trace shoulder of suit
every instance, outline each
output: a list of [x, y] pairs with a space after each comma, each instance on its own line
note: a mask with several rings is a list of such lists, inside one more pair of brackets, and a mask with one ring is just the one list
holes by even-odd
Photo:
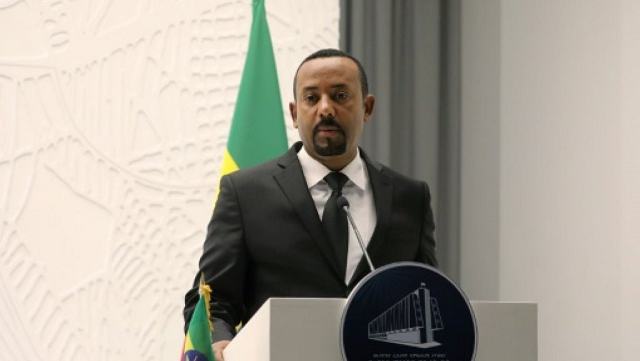
[[399, 182], [399, 184], [406, 184], [419, 185], [426, 184], [426, 182], [410, 177], [393, 169], [386, 165], [380, 163], [370, 158], [365, 156], [364, 159], [369, 171], [375, 171], [379, 172], [386, 177], [390, 179], [394, 182]]
[[280, 158], [276, 158], [254, 166], [238, 170], [228, 175], [233, 179], [252, 179], [258, 177], [263, 177], [278, 171], [278, 170], [282, 168], [278, 166], [278, 159]]

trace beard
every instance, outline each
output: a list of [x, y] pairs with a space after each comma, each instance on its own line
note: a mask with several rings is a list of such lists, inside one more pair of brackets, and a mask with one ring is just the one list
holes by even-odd
[[321, 156], [335, 156], [344, 154], [346, 151], [346, 143], [343, 138], [341, 141], [335, 141], [331, 139], [327, 139], [326, 144], [322, 145], [317, 143], [314, 139], [314, 149], [317, 154]]
[[[344, 154], [346, 151], [346, 138], [343, 130], [334, 118], [324, 118], [314, 127], [313, 134], [313, 145], [316, 153], [321, 156], [335, 156]], [[337, 128], [338, 136], [319, 139], [318, 135], [319, 127], [330, 127]]]

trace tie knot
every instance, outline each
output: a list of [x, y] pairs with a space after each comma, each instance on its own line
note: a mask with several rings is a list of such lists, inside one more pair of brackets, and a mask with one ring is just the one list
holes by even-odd
[[332, 172], [325, 176], [324, 179], [334, 192], [335, 191], [341, 192], [341, 191], [343, 187], [349, 179], [346, 175], [340, 172]]

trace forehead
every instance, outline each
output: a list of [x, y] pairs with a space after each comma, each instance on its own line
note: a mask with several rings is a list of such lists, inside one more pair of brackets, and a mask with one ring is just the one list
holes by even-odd
[[331, 85], [341, 83], [350, 86], [359, 87], [360, 83], [357, 65], [351, 59], [344, 57], [330, 57], [326, 58], [318, 58], [310, 60], [303, 64], [298, 71], [296, 88], [301, 89], [305, 87], [316, 87], [322, 85], [322, 83], [328, 83], [325, 85]]

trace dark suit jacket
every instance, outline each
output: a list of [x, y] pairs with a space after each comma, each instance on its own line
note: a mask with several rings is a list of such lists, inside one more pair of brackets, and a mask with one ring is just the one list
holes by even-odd
[[[235, 325], [241, 322], [246, 323], [269, 297], [345, 297], [369, 271], [366, 260], [362, 259], [348, 285], [344, 281], [344, 275], [339, 273], [337, 262], [306, 184], [297, 153], [302, 145], [299, 141], [281, 157], [257, 166], [235, 172], [221, 178], [220, 192], [208, 230], [200, 263], [200, 272], [204, 272], [207, 284], [212, 287], [211, 310], [214, 327], [213, 341], [231, 339], [235, 334]], [[407, 178], [373, 161], [361, 150], [372, 187], [377, 215], [377, 225], [367, 248], [375, 268], [398, 261], [416, 261], [436, 266], [433, 216], [430, 205], [430, 193], [426, 183]], [[192, 289], [186, 294], [184, 314], [187, 325], [198, 299], [199, 274]]]

